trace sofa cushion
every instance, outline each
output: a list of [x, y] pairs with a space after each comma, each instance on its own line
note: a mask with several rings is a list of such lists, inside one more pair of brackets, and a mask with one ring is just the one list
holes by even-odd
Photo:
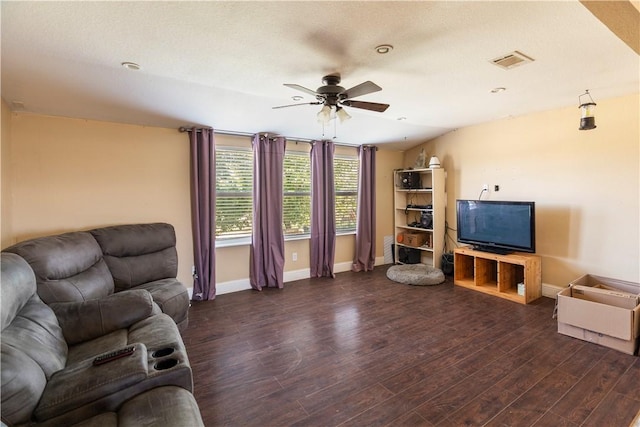
[[2, 367], [1, 374], [2, 418], [12, 424], [26, 423], [30, 420], [32, 412], [36, 406], [50, 377], [56, 372], [64, 368], [68, 349], [53, 311], [41, 301], [36, 292], [35, 276], [26, 261], [17, 255], [9, 253], [1, 253], [1, 269], [2, 283], [0, 296], [2, 317], [2, 327], [0, 361]]
[[92, 359], [88, 359], [60, 370], [48, 381], [44, 392], [34, 412], [36, 420], [42, 421], [62, 415], [77, 408], [80, 408], [106, 396], [115, 395], [120, 391], [134, 386], [147, 378], [148, 373], [147, 350], [143, 343], [136, 343], [133, 347], [135, 351], [130, 355], [113, 360], [102, 365], [94, 366]]
[[50, 305], [56, 315], [63, 332], [67, 344], [75, 344], [91, 340], [105, 335], [119, 329], [125, 329], [137, 322], [154, 314], [154, 302], [150, 293], [142, 289], [116, 293], [106, 297], [89, 301], [58, 303], [54, 303]]
[[186, 426], [193, 427], [204, 426], [196, 400], [191, 393], [181, 387], [169, 386], [163, 386], [145, 392], [127, 401], [115, 412], [106, 412], [73, 425], [73, 427], [119, 427]]
[[125, 403], [118, 412], [119, 423], [117, 427], [163, 426], [186, 426], [193, 427], [204, 426], [197, 403], [193, 395], [183, 388], [172, 386], [166, 386], [153, 389]]
[[3, 251], [18, 254], [28, 262], [35, 274], [38, 287], [38, 293], [45, 303], [79, 301], [103, 297], [112, 294], [114, 290], [113, 279], [106, 264], [103, 259], [101, 248], [89, 232], [71, 232], [63, 234], [32, 239], [21, 242], [6, 249]]
[[169, 315], [178, 324], [185, 320], [188, 316], [189, 298], [187, 289], [177, 279], [169, 278], [149, 282], [138, 286], [134, 289], [143, 289], [147, 291], [151, 294], [153, 299], [160, 308], [162, 312]]
[[170, 224], [162, 223], [153, 223], [151, 224], [135, 224], [114, 226], [95, 229], [90, 231], [102, 249], [105, 260], [114, 279], [116, 291], [127, 289], [148, 282], [166, 278], [175, 278], [177, 274], [177, 258], [175, 229]]
[[0, 255], [1, 277], [3, 285], [0, 289], [0, 307], [1, 329], [2, 330], [9, 326], [19, 312], [27, 303], [36, 292], [36, 282], [34, 274], [32, 270], [24, 259], [15, 254], [2, 252]]
[[30, 421], [33, 412], [46, 386], [47, 379], [44, 373], [35, 361], [27, 356], [21, 350], [2, 344], [1, 349], [1, 371], [2, 419], [10, 425], [25, 424]]

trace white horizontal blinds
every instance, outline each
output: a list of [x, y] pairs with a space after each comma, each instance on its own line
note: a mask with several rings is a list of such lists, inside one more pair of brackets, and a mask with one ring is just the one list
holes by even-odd
[[252, 218], [253, 154], [250, 148], [228, 147], [220, 147], [216, 148], [216, 237], [220, 239], [228, 239], [251, 236], [252, 228]]
[[[220, 146], [216, 148], [216, 238], [222, 240], [250, 237], [252, 229], [252, 216], [253, 154], [250, 148]], [[284, 182], [283, 219], [285, 236], [290, 237], [310, 235], [311, 178], [309, 153], [302, 151], [287, 151], [284, 160]], [[336, 232], [355, 232], [358, 176], [358, 158], [353, 156], [335, 156], [334, 163], [336, 198]]]
[[284, 232], [285, 236], [292, 236], [309, 235], [310, 231], [310, 218], [311, 184], [310, 161], [309, 153], [300, 151], [286, 151], [284, 161], [284, 185], [283, 214]]
[[336, 195], [335, 211], [336, 221], [336, 233], [355, 232], [356, 228], [356, 215], [357, 199], [358, 177], [358, 158], [354, 156], [334, 156], [334, 180]]

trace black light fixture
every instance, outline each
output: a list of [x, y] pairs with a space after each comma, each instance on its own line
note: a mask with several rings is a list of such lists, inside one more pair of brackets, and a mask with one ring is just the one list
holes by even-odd
[[[596, 128], [595, 122], [594, 111], [597, 104], [594, 102], [588, 90], [586, 90], [585, 93], [579, 96], [579, 107], [581, 111], [581, 118], [580, 123], [579, 130], [590, 130]], [[588, 102], [582, 102], [581, 97], [588, 96], [589, 100]]]

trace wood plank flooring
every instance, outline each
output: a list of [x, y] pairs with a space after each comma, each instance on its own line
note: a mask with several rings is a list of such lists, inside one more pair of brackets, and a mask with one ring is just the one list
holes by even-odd
[[287, 283], [283, 290], [246, 291], [218, 296], [215, 301], [192, 303], [189, 327], [183, 335], [193, 370], [195, 393], [206, 426], [575, 426], [628, 426], [640, 408], [640, 358], [558, 334], [556, 320], [552, 318], [554, 299], [542, 298], [526, 306], [454, 286], [450, 278], [442, 285], [427, 287], [405, 286], [386, 279], [386, 265], [366, 273], [339, 273], [335, 279], [310, 279]]

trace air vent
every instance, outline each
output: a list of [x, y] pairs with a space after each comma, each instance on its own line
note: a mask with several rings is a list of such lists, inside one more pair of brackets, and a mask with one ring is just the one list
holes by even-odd
[[25, 110], [25, 106], [24, 102], [20, 101], [12, 101], [12, 110], [15, 111], [23, 111]]
[[534, 61], [534, 59], [518, 51], [515, 51], [510, 53], [491, 60], [492, 63], [506, 70], [511, 69], [520, 65]]

